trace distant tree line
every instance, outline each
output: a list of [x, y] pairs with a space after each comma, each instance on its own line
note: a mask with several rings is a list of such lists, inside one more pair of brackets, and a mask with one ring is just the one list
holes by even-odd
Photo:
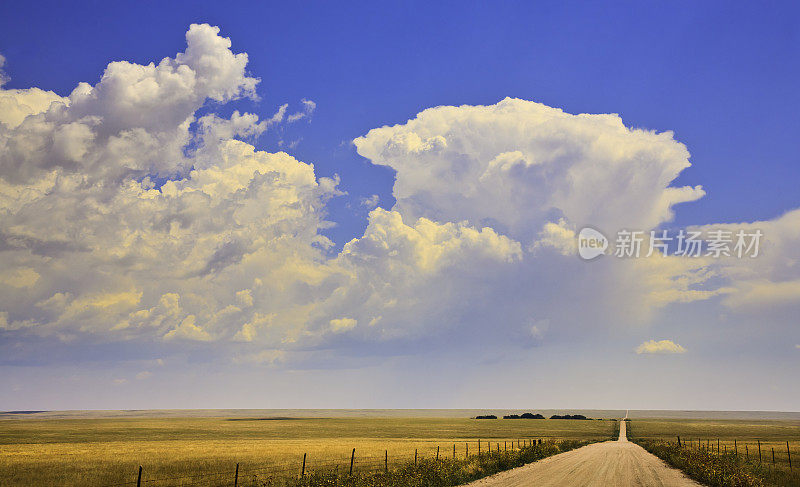
[[568, 414], [564, 415], [554, 415], [549, 418], [552, 419], [566, 419], [585, 420], [590, 419], [583, 415], [579, 414], [572, 415]]
[[519, 415], [515, 414], [507, 415], [503, 416], [503, 419], [545, 419], [544, 415], [539, 414], [535, 414], [528, 412]]
[[[545, 419], [544, 415], [527, 412], [519, 415], [517, 414], [512, 414], [503, 416], [503, 419]], [[564, 415], [552, 415], [549, 419], [561, 419], [584, 420], [592, 419], [580, 414], [569, 415], [571, 414], [566, 414]], [[475, 417], [475, 419], [498, 419], [497, 415], [480, 415]]]

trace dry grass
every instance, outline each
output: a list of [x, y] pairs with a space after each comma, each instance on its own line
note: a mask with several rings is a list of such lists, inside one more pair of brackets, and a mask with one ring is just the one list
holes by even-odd
[[639, 439], [664, 439], [677, 442], [677, 436], [696, 448], [699, 440], [703, 446], [716, 450], [718, 441], [721, 452], [735, 451], [744, 458], [758, 461], [758, 443], [761, 443], [761, 460], [763, 464], [772, 464], [772, 452], [774, 448], [776, 467], [788, 467], [787, 442], [788, 440], [794, 468], [800, 470], [800, 421], [792, 420], [652, 420], [636, 420], [632, 421], [630, 434]]
[[[666, 460], [671, 464], [686, 471], [698, 479], [710, 485], [800, 485], [800, 421], [788, 420], [633, 420], [630, 425], [629, 436]], [[677, 448], [678, 435], [681, 439], [682, 448]], [[789, 454], [791, 454], [793, 469], [789, 468]], [[662, 440], [669, 441], [670, 445], [664, 444]]]
[[143, 465], [144, 480], [222, 472], [220, 479], [232, 479], [236, 463], [240, 463], [241, 475], [270, 466], [298, 474], [304, 453], [308, 454], [308, 468], [336, 462], [348, 469], [351, 450], [356, 447], [356, 469], [382, 465], [387, 449], [391, 464], [413, 461], [415, 448], [421, 458], [431, 458], [439, 447], [441, 457], [452, 457], [455, 443], [458, 457], [464, 457], [467, 441], [472, 455], [476, 453], [478, 437], [485, 452], [487, 439], [492, 441], [492, 449], [508, 447], [511, 441], [530, 438], [600, 440], [609, 439], [615, 425], [614, 421], [429, 419], [423, 418], [341, 418], [272, 420], [211, 418], [149, 418], [145, 419], [91, 419], [45, 420], [13, 419], [0, 421], [0, 469], [4, 486], [30, 485], [99, 486], [134, 481], [138, 465]]

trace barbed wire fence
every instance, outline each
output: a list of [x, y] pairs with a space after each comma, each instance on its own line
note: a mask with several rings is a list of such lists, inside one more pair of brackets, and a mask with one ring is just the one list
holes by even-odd
[[184, 475], [150, 477], [145, 466], [139, 466], [137, 471], [131, 472], [131, 480], [101, 486], [104, 487], [256, 487], [283, 487], [306, 477], [317, 475], [342, 476], [365, 475], [383, 472], [388, 473], [399, 468], [407, 467], [427, 461], [447, 461], [464, 460], [512, 452], [554, 441], [553, 439], [529, 438], [464, 441], [449, 443], [443, 448], [441, 444], [424, 448], [416, 448], [413, 454], [407, 452], [401, 455], [392, 455], [390, 450], [363, 452], [353, 448], [347, 456], [317, 458], [307, 453], [293, 462], [251, 464], [237, 463], [229, 469]]
[[[750, 440], [728, 439], [723, 441], [718, 438], [716, 440], [697, 438], [682, 438], [678, 435], [675, 444], [682, 448], [695, 449], [716, 456], [731, 456], [738, 461], [751, 462], [766, 466], [771, 464], [772, 467], [788, 465], [788, 469], [792, 471], [797, 467], [793, 464], [792, 451], [789, 441], [779, 442], [765, 440], [764, 446], [760, 440]], [[785, 449], [781, 448], [785, 443]], [[798, 461], [795, 456], [795, 463]]]

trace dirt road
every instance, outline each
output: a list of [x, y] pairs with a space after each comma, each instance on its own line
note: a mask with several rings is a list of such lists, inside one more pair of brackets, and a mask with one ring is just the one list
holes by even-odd
[[469, 484], [468, 487], [520, 487], [525, 486], [554, 487], [595, 486], [673, 486], [680, 487], [701, 485], [688, 478], [679, 471], [669, 467], [662, 461], [639, 446], [627, 440], [625, 421], [620, 421], [620, 435], [618, 441], [611, 441], [593, 444], [571, 451], [550, 457], [528, 465], [494, 475]]

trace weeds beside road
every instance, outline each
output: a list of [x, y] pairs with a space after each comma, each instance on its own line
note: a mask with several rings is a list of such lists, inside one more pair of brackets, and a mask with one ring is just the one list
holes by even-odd
[[[661, 438], [637, 438], [636, 422], [633, 420], [633, 428], [629, 428], [629, 438], [673, 467], [681, 470], [691, 478], [706, 485], [718, 487], [796, 486], [800, 486], [800, 466], [794, 464], [790, 468], [788, 443], [784, 443], [786, 449], [777, 452], [779, 459], [776, 463], [774, 446], [762, 449], [761, 441], [730, 441], [692, 440], [680, 439], [668, 440]], [[754, 443], [759, 445], [757, 451], [754, 447]]]
[[410, 463], [393, 470], [352, 476], [338, 472], [327, 472], [311, 473], [302, 478], [288, 480], [261, 478], [256, 477], [241, 485], [249, 486], [322, 487], [326, 486], [349, 487], [375, 486], [390, 487], [448, 487], [460, 485], [495, 473], [514, 468], [554, 455], [587, 445], [588, 441], [565, 440], [557, 442], [551, 441], [510, 451], [499, 451], [477, 455], [464, 459], [424, 459], [416, 464]]

